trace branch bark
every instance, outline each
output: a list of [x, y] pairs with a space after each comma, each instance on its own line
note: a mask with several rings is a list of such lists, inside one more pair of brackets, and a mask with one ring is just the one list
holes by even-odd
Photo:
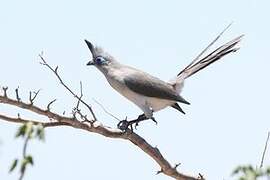
[[70, 126], [71, 127], [84, 130], [88, 132], [96, 133], [110, 138], [117, 138], [127, 140], [137, 146], [147, 154], [154, 160], [158, 163], [161, 169], [160, 172], [164, 173], [164, 174], [176, 179], [181, 180], [194, 180], [203, 179], [201, 176], [195, 177], [181, 173], [177, 171], [176, 167], [174, 167], [168, 162], [157, 148], [152, 146], [143, 138], [134, 132], [128, 130], [125, 132], [120, 131], [120, 130], [104, 126], [103, 124], [96, 120], [94, 121], [82, 121], [78, 120], [75, 116], [71, 117], [64, 116], [53, 112], [47, 109], [43, 109], [37, 106], [32, 103], [26, 103], [20, 100], [20, 101], [9, 98], [6, 94], [0, 96], [0, 104], [6, 104], [28, 110], [37, 114], [45, 116], [53, 121], [46, 122], [38, 120], [34, 120], [26, 119], [19, 117], [11, 117], [0, 113], [0, 118], [4, 121], [16, 123], [22, 123], [31, 122], [36, 125], [41, 123], [45, 128], [50, 127]]

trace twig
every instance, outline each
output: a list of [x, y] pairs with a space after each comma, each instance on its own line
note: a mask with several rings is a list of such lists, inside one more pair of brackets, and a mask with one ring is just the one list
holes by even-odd
[[19, 87], [18, 86], [15, 90], [16, 96], [17, 101], [21, 101], [20, 97], [19, 96], [19, 92], [18, 91]]
[[73, 109], [73, 112], [72, 113], [74, 118], [77, 119], [76, 114], [78, 114], [82, 120], [82, 122], [87, 122], [91, 124], [92, 126], [93, 122], [94, 121], [89, 120], [87, 117], [87, 115], [83, 115], [81, 111], [81, 109], [79, 109], [79, 106], [83, 96], [83, 90], [82, 83], [80, 80], [80, 95], [76, 105]]
[[202, 174], [200, 173], [199, 172], [199, 177], [197, 177], [201, 180], [204, 180], [204, 178]]
[[81, 113], [81, 110], [79, 108], [80, 103], [83, 96], [82, 86], [82, 82], [80, 80], [80, 95], [77, 102], [76, 106], [73, 108], [73, 112], [72, 113], [74, 117], [75, 119], [76, 117], [77, 112], [80, 116], [81, 115], [82, 118], [83, 115]]
[[177, 166], [178, 168], [181, 164], [181, 163], [177, 163], [174, 168], [177, 169]]
[[56, 99], [52, 100], [52, 101], [48, 103], [47, 107], [47, 111], [50, 111], [50, 106], [58, 99]]
[[33, 91], [34, 95], [32, 98], [32, 93], [30, 90], [29, 94], [29, 98], [30, 104], [33, 104], [35, 99], [39, 93], [40, 92], [40, 88], [37, 92]]
[[94, 98], [93, 99], [103, 110], [103, 111], [112, 117], [119, 121], [121, 121], [121, 120], [108, 111], [107, 111], [105, 107]]
[[80, 80], [80, 96], [77, 103], [76, 108], [77, 109], [79, 109], [79, 105], [83, 96], [83, 92], [82, 88], [83, 90], [82, 86], [82, 82]]
[[4, 87], [2, 88], [4, 92], [4, 97], [7, 97], [7, 93], [8, 87]]
[[264, 150], [262, 156], [260, 166], [261, 169], [263, 166], [264, 159], [267, 148], [270, 135], [270, 131], [269, 130], [265, 144]]
[[42, 60], [41, 64], [44, 65], [50, 69], [56, 76], [59, 81], [60, 81], [61, 85], [63, 85], [65, 88], [66, 89], [77, 99], [88, 108], [88, 109], [92, 115], [94, 119], [95, 122], [97, 119], [92, 109], [84, 100], [80, 99], [80, 97], [78, 97], [78, 95], [73, 92], [63, 81], [59, 74], [58, 73], [58, 66], [54, 69], [46, 62], [42, 55], [43, 54], [39, 54], [40, 59]]

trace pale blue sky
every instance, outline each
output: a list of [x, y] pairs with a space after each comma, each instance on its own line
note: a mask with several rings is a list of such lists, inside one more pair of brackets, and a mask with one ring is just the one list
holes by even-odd
[[[100, 72], [93, 68], [85, 66], [90, 57], [89, 51], [84, 43], [85, 38], [101, 46], [123, 63], [142, 69], [165, 80], [170, 79], [186, 65], [228, 24], [234, 20], [233, 25], [219, 42], [220, 44], [243, 33], [246, 35], [238, 53], [231, 55], [189, 79], [186, 83], [182, 94], [192, 105], [183, 107], [187, 115], [183, 115], [171, 108], [154, 114], [159, 124], [144, 122], [136, 131], [153, 145], [158, 147], [171, 164], [181, 162], [180, 171], [193, 174], [203, 173], [209, 180], [231, 179], [230, 174], [233, 168], [240, 164], [259, 164], [267, 133], [270, 129], [269, 114], [270, 90], [269, 79], [270, 75], [269, 46], [270, 35], [269, 10], [270, 4], [268, 0], [184, 1], [104, 1], [55, 1], [51, 0], [41, 1], [28, 0], [20, 1], [0, 1], [0, 60], [1, 64], [0, 79], [0, 86], [9, 86], [10, 91], [19, 85], [23, 100], [28, 100], [28, 91], [42, 89], [36, 104], [43, 106], [54, 98], [58, 99], [52, 110], [59, 112], [65, 111], [70, 112], [75, 100], [59, 85], [51, 72], [39, 65], [38, 54], [43, 51], [48, 62], [54, 65], [59, 65], [59, 71], [67, 83], [74, 89], [79, 89], [79, 81], [83, 81], [85, 99], [92, 104], [99, 118], [106, 125], [115, 126], [117, 122], [102, 111], [100, 107], [92, 100], [93, 97], [103, 104], [108, 110], [120, 118], [127, 116], [133, 118], [142, 112], [138, 108], [112, 90]], [[27, 169], [26, 180], [46, 179], [86, 180], [93, 179], [152, 179], [159, 180], [171, 179], [163, 175], [154, 175], [159, 168], [153, 160], [129, 142], [105, 138], [101, 136], [70, 128], [57, 128], [46, 130], [46, 143], [32, 142], [29, 150], [35, 159], [35, 167]], [[18, 173], [8, 174], [8, 166], [15, 156], [19, 156], [23, 142], [19, 140], [14, 141], [14, 133], [18, 126], [0, 121], [0, 179], [11, 180], [18, 178]], [[0, 113], [7, 112], [16, 115], [18, 110], [0, 104]], [[270, 165], [270, 149], [265, 158], [265, 164]], [[35, 117], [32, 113], [26, 117]]]

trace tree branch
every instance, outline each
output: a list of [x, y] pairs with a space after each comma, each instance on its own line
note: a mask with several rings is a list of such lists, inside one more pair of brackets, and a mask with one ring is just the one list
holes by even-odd
[[11, 117], [4, 115], [0, 114], [0, 119], [1, 119], [8, 122], [17, 123], [26, 123], [30, 122], [34, 124], [35, 125], [41, 124], [44, 128], [48, 127], [63, 126], [70, 126], [70, 124], [63, 122], [57, 122], [59, 121], [53, 122], [45, 122], [33, 120], [25, 119], [17, 117], [18, 118]]
[[137, 134], [129, 130], [123, 132], [118, 129], [107, 127], [103, 125], [98, 121], [84, 123], [80, 121], [73, 117], [69, 117], [63, 116], [41, 108], [32, 104], [28, 104], [21, 101], [14, 100], [4, 95], [0, 95], [0, 103], [15, 106], [24, 109], [28, 110], [37, 114], [45, 116], [56, 121], [57, 122], [43, 122], [41, 121], [24, 119], [20, 117], [15, 118], [4, 115], [0, 115], [0, 119], [10, 122], [19, 123], [34, 122], [32, 123], [37, 124], [41, 123], [45, 127], [70, 126], [74, 128], [81, 129], [89, 132], [96, 133], [102, 135], [106, 137], [123, 139], [128, 140], [132, 143], [137, 146], [147, 154], [158, 163], [163, 173], [167, 175], [176, 179], [183, 180], [195, 180], [202, 179], [199, 177], [197, 178], [178, 172], [175, 167], [171, 166], [169, 162], [165, 159], [158, 149], [158, 148], [152, 146], [143, 138]]
[[49, 68], [55, 75], [60, 82], [62, 86], [63, 85], [68, 92], [72, 94], [75, 98], [87, 107], [94, 119], [95, 122], [97, 120], [95, 114], [90, 106], [84, 101], [66, 85], [58, 73], [58, 67], [57, 65], [55, 69], [54, 69], [49, 65], [43, 57], [41, 53], [39, 56], [42, 61], [41, 64]]
[[[38, 91], [33, 98], [31, 92], [29, 99], [30, 103], [26, 103], [21, 100], [18, 92], [18, 88], [15, 90], [16, 94], [16, 100], [8, 97], [7, 92], [7, 87], [3, 88], [4, 93], [2, 96], [0, 93], [0, 104], [6, 104], [24, 109], [49, 118], [50, 122], [46, 122], [38, 120], [33, 120], [21, 118], [18, 114], [18, 117], [11, 117], [0, 113], [0, 119], [10, 122], [17, 123], [25, 123], [30, 122], [36, 125], [41, 124], [44, 128], [48, 127], [69, 126], [75, 128], [84, 130], [88, 132], [96, 133], [110, 138], [117, 138], [127, 140], [137, 146], [159, 164], [161, 170], [157, 172], [159, 172], [179, 180], [193, 180], [204, 179], [200, 174], [197, 178], [187, 175], [186, 175], [177, 171], [177, 167], [181, 164], [177, 164], [173, 167], [163, 156], [157, 147], [152, 146], [143, 138], [129, 129], [124, 132], [118, 129], [113, 128], [105, 126], [99, 121], [97, 119], [94, 112], [91, 107], [82, 99], [83, 95], [82, 87], [82, 83], [80, 81], [80, 96], [71, 90], [62, 79], [58, 73], [58, 65], [56, 68], [52, 68], [45, 60], [41, 54], [39, 56], [42, 62], [40, 63], [50, 69], [68, 92], [74, 96], [78, 101], [73, 111], [73, 116], [69, 117], [52, 112], [50, 108], [51, 104], [56, 101], [54, 100], [47, 104], [47, 109], [43, 109], [33, 104], [33, 102], [37, 95], [39, 91]], [[92, 120], [88, 120], [87, 115], [82, 114], [79, 108], [81, 102], [90, 112], [93, 118]], [[80, 115], [78, 120], [76, 114]]]

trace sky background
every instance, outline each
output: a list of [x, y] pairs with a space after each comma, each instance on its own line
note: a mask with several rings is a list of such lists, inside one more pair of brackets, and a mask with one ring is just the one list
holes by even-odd
[[[188, 106], [183, 105], [186, 116], [171, 108], [156, 113], [157, 126], [151, 122], [142, 123], [136, 132], [154, 146], [157, 146], [170, 163], [175, 164], [181, 162], [180, 172], [196, 175], [200, 173], [210, 180], [232, 179], [231, 172], [237, 165], [246, 164], [259, 165], [267, 134], [270, 129], [269, 114], [270, 90], [269, 79], [270, 75], [269, 46], [270, 35], [269, 10], [270, 2], [266, 0], [182, 1], [146, 1], [142, 0], [132, 1], [91, 1], [55, 1], [51, 0], [41, 1], [28, 0], [20, 1], [13, 0], [5, 1], [1, 0], [0, 5], [0, 86], [8, 86], [10, 96], [14, 97], [14, 89], [19, 86], [22, 100], [28, 101], [28, 91], [42, 89], [35, 104], [45, 108], [49, 101], [58, 98], [52, 110], [60, 113], [70, 111], [76, 102], [57, 81], [53, 74], [39, 64], [38, 54], [43, 51], [45, 59], [53, 66], [59, 65], [59, 72], [70, 87], [75, 90], [79, 90], [79, 81], [83, 81], [84, 97], [93, 107], [99, 119], [106, 125], [116, 127], [117, 121], [105, 113], [92, 99], [95, 98], [117, 117], [122, 118], [128, 117], [133, 118], [140, 114], [141, 110], [121, 96], [110, 87], [101, 73], [95, 68], [85, 66], [91, 56], [83, 40], [86, 39], [101, 46], [121, 62], [141, 69], [166, 81], [174, 76], [183, 68], [226, 26], [233, 20], [233, 25], [217, 43], [221, 44], [241, 34], [245, 34], [240, 51], [225, 58], [187, 80], [182, 95], [192, 104]], [[84, 180], [95, 179], [146, 179], [165, 180], [170, 178], [163, 175], [154, 175], [160, 168], [155, 162], [133, 144], [123, 140], [113, 139], [67, 127], [46, 129], [46, 143], [32, 141], [28, 151], [34, 156], [35, 166], [27, 170], [25, 180], [48, 179]], [[11, 180], [18, 178], [18, 172], [8, 174], [9, 165], [15, 157], [20, 157], [22, 148], [22, 140], [13, 140], [18, 125], [0, 121], [0, 179]], [[15, 115], [20, 112], [22, 117], [39, 118], [32, 114], [7, 106], [0, 105], [0, 112]], [[265, 165], [270, 165], [270, 150], [268, 149], [265, 159]]]

